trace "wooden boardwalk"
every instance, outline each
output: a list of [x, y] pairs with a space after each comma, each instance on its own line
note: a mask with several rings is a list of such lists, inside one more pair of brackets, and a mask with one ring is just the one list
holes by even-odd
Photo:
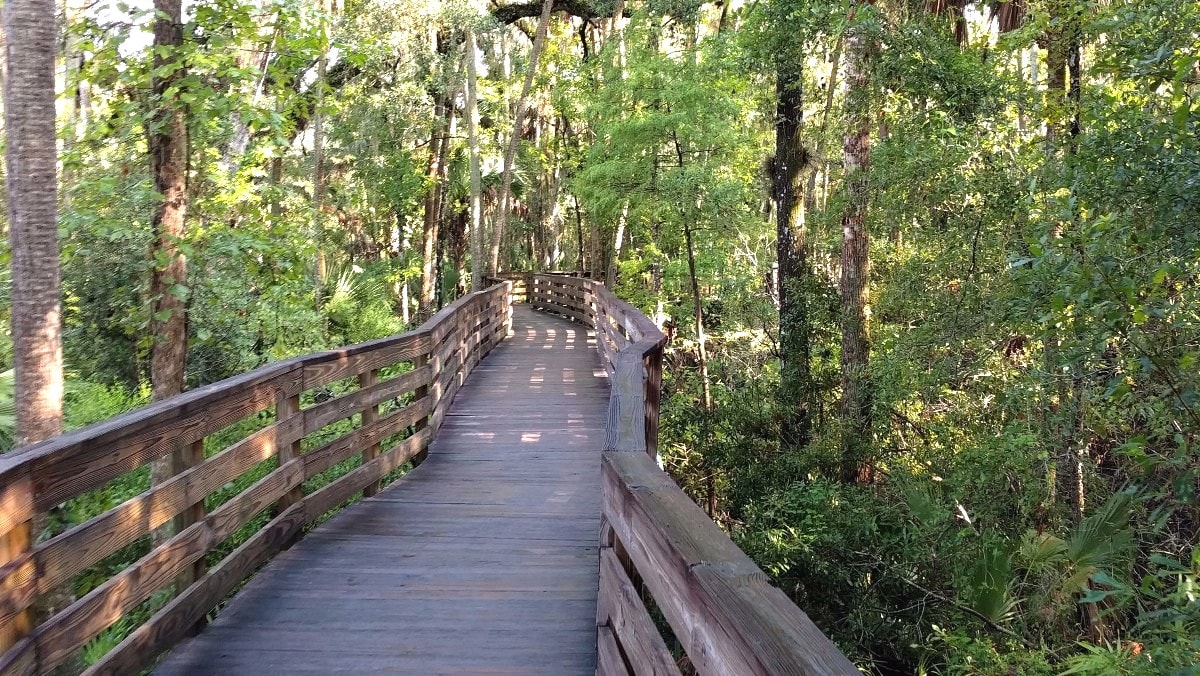
[[521, 306], [514, 307], [513, 335], [480, 363], [461, 389], [422, 465], [378, 495], [348, 508], [271, 561], [199, 635], [180, 644], [155, 670], [161, 674], [320, 674], [382, 672], [424, 674], [595, 674], [596, 665], [597, 548], [601, 505], [600, 464], [609, 387], [589, 329]]

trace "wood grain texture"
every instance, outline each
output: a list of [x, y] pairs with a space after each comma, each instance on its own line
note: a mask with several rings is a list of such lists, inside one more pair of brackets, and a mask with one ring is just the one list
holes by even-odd
[[277, 443], [289, 444], [298, 437], [298, 421], [293, 420], [289, 423], [272, 424], [210, 458], [203, 464], [189, 469], [112, 509], [68, 530], [37, 547], [40, 570], [39, 589], [43, 594], [67, 581], [74, 575], [166, 523], [189, 506], [203, 501], [209, 494], [277, 453]]
[[630, 676], [631, 672], [628, 669], [612, 630], [607, 626], [601, 626], [597, 628], [598, 656], [598, 663], [596, 672], [597, 676]]
[[[480, 361], [446, 410], [442, 430], [429, 448], [428, 460], [378, 494], [344, 510], [267, 564], [201, 634], [180, 644], [157, 668], [159, 674], [318, 674], [379, 671], [424, 674], [476, 672], [555, 675], [594, 674], [597, 665], [596, 618], [597, 533], [599, 528], [602, 420], [607, 404], [607, 384], [586, 328], [520, 306], [514, 312], [513, 336]], [[306, 497], [306, 520], [397, 463], [420, 442], [393, 455], [390, 450], [343, 478], [340, 487]], [[148, 629], [138, 639], [150, 642]]]
[[633, 672], [638, 676], [680, 676], [680, 671], [657, 628], [613, 549], [606, 547], [601, 549], [598, 606], [601, 626], [608, 625], [633, 668]]
[[766, 575], [644, 454], [609, 452], [603, 458], [604, 514], [640, 576], [679, 639], [697, 672], [703, 675], [743, 674], [747, 676], [784, 674], [852, 676], [860, 672], [780, 590], [771, 586]]

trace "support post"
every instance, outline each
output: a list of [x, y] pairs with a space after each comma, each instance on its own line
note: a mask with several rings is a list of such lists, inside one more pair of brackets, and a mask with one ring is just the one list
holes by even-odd
[[[283, 466], [288, 462], [301, 456], [301, 438], [293, 441], [287, 439], [284, 433], [285, 426], [284, 422], [301, 414], [298, 394], [292, 395], [281, 393], [276, 398], [276, 432], [279, 466]], [[279, 514], [303, 499], [303, 490], [301, 486], [297, 486], [289, 491], [277, 502], [276, 509]]]
[[[419, 432], [428, 426], [430, 417], [436, 412], [439, 395], [438, 388], [427, 385], [423, 385], [414, 390], [414, 401], [426, 397], [431, 397], [429, 415], [424, 416], [417, 420], [414, 426], [415, 432]], [[418, 369], [430, 363], [430, 355], [420, 355], [413, 359], [413, 369]], [[411, 460], [413, 467], [419, 466], [427, 457], [428, 449], [422, 448]], [[439, 378], [441, 363], [434, 363], [430, 373], [430, 382], [436, 384]]]
[[[375, 385], [378, 381], [379, 370], [373, 369], [358, 375], [359, 389], [366, 389]], [[377, 421], [379, 416], [379, 407], [377, 403], [363, 410], [361, 420], [361, 426], [365, 427]], [[363, 450], [361, 464], [366, 464], [380, 455], [381, 449], [381, 444], [377, 441]], [[363, 497], [369, 497], [377, 494], [381, 486], [381, 481], [376, 481], [363, 488]]]

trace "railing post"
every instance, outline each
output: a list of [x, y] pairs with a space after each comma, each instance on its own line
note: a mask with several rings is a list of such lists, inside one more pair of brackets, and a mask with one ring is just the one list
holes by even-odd
[[[3, 659], [4, 653], [28, 637], [32, 629], [32, 606], [37, 584], [36, 568], [32, 558], [32, 539], [34, 508], [32, 481], [28, 475], [23, 475], [8, 486], [0, 489], [0, 507], [4, 508], [0, 516], [0, 527], [7, 528], [7, 532], [0, 535], [0, 580], [13, 583], [5, 585], [14, 606], [12, 615], [6, 622], [0, 619], [0, 670], [6, 669], [22, 658], [21, 653], [8, 660]], [[27, 661], [32, 660], [31, 645], [28, 650], [21, 651]], [[13, 589], [19, 584], [26, 589]]]
[[[436, 411], [438, 400], [438, 388], [427, 385], [422, 385], [414, 390], [414, 402], [426, 397], [431, 397], [429, 414], [417, 420], [414, 426], [415, 432], [419, 432], [427, 427], [430, 419]], [[414, 371], [432, 362], [429, 354], [416, 356], [413, 360]], [[411, 460], [413, 467], [419, 466], [426, 458], [428, 453], [427, 448], [422, 448]], [[439, 376], [440, 364], [434, 363], [430, 372], [430, 383], [436, 383]], [[429, 352], [433, 352], [432, 345]]]
[[646, 353], [644, 366], [645, 378], [645, 439], [646, 451], [649, 456], [655, 459], [657, 464], [662, 465], [657, 446], [659, 427], [659, 417], [661, 388], [663, 347], [660, 345]]
[[[177, 452], [173, 474], [178, 474], [190, 468], [203, 464], [205, 458], [204, 439], [202, 438], [193, 442], [183, 449]], [[184, 509], [175, 519], [174, 533], [179, 533], [194, 524], [204, 519], [206, 515], [205, 500], [203, 498]], [[204, 575], [206, 571], [206, 567], [203, 556], [196, 563], [177, 577], [176, 582], [176, 594], [182, 593], [185, 588]]]
[[[301, 456], [302, 452], [302, 439], [298, 438], [293, 441], [289, 441], [284, 433], [285, 427], [284, 422], [301, 415], [299, 394], [290, 395], [281, 391], [276, 398], [276, 434], [278, 453], [278, 464], [281, 468], [290, 461]], [[302, 487], [298, 486], [286, 493], [277, 503], [277, 511], [281, 513], [304, 498]]]
[[[366, 389], [375, 385], [378, 381], [379, 370], [373, 369], [358, 375], [359, 389]], [[361, 426], [365, 427], [377, 421], [379, 414], [379, 404], [366, 407], [361, 414]], [[361, 464], [366, 464], [380, 455], [381, 444], [377, 441], [363, 450]], [[377, 494], [381, 486], [381, 481], [376, 481], [363, 488], [363, 497], [369, 497]]]

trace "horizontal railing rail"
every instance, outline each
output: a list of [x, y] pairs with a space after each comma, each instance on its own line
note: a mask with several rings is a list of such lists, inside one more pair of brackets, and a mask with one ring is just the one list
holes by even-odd
[[649, 318], [598, 282], [585, 278], [540, 274], [523, 274], [526, 297], [535, 308], [565, 316], [595, 329], [596, 341], [612, 385], [602, 466], [603, 516], [599, 565], [598, 628], [598, 675], [681, 674], [678, 662], [651, 617], [650, 604], [661, 612], [695, 672], [704, 675], [848, 675], [860, 672], [811, 621], [656, 464], [662, 355], [667, 338]]
[[[0, 457], [0, 674], [49, 673], [152, 596], [174, 588], [174, 596], [88, 669], [91, 674], [134, 674], [198, 627], [208, 613], [260, 565], [301, 536], [305, 527], [360, 494], [371, 496], [389, 473], [420, 459], [440, 425], [451, 401], [470, 371], [511, 329], [512, 282], [503, 282], [455, 301], [413, 332], [278, 362]], [[165, 456], [174, 459], [176, 475], [44, 541], [35, 542], [34, 519], [65, 502], [93, 493]], [[85, 572], [96, 576], [98, 564], [172, 523], [175, 532], [70, 604], [35, 618], [34, 606]], [[255, 418], [270, 422], [214, 454], [205, 454], [205, 438]], [[218, 505], [213, 496], [240, 480], [249, 485]], [[231, 536], [262, 524], [228, 552]], [[310, 406], [301, 407], [303, 393], [316, 391]]]

